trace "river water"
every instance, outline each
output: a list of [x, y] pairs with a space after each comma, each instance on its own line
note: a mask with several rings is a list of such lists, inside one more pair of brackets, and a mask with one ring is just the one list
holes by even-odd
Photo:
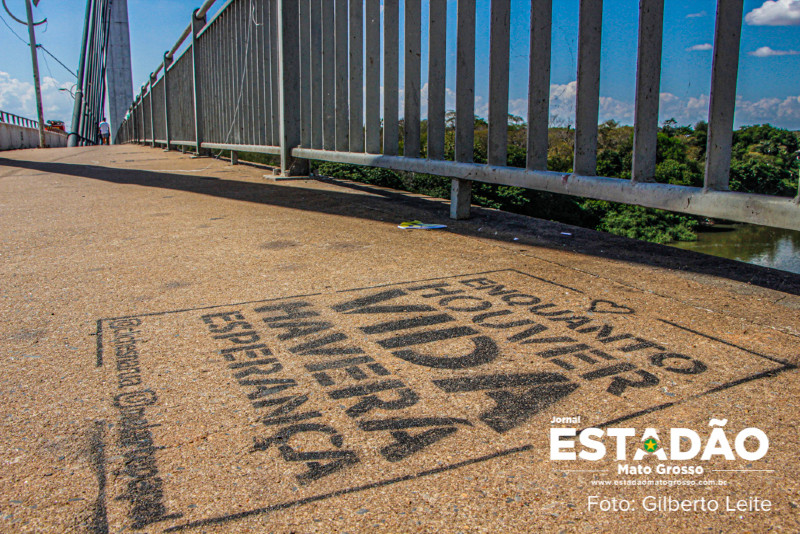
[[698, 240], [694, 242], [682, 242], [670, 243], [675, 247], [732, 259], [800, 274], [800, 232], [754, 225], [738, 224], [725, 225], [719, 224], [701, 230], [698, 234]]

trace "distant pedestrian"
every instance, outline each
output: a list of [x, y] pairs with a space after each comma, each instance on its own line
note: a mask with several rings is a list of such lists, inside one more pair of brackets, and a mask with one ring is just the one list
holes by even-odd
[[104, 116], [102, 120], [99, 124], [98, 127], [100, 134], [101, 140], [103, 145], [109, 145], [110, 129], [110, 125], [106, 120]]

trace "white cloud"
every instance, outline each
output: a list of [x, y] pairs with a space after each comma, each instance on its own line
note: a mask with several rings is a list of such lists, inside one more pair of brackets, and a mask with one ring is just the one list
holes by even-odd
[[659, 115], [660, 121], [662, 121], [673, 118], [680, 124], [693, 124], [701, 120], [707, 120], [709, 103], [708, 95], [701, 95], [697, 97], [681, 98], [671, 93], [660, 93]]
[[702, 43], [704, 44], [700, 44], [692, 46], [686, 49], [688, 51], [705, 51], [712, 50], [713, 48], [712, 44], [708, 43]]
[[736, 124], [746, 124], [769, 123], [792, 129], [800, 129], [800, 96], [791, 96], [783, 99], [777, 98], [765, 98], [754, 102], [746, 101], [739, 97], [736, 104]]
[[800, 0], [766, 0], [761, 7], [755, 9], [746, 15], [745, 20], [748, 24], [756, 26], [789, 26], [800, 25]]
[[[741, 96], [737, 98], [735, 113], [735, 126], [765, 123], [770, 123], [778, 127], [793, 129], [800, 129], [800, 96], [792, 96], [784, 98], [764, 98], [754, 101], [745, 100]], [[660, 93], [659, 122], [672, 118], [682, 125], [692, 125], [700, 121], [708, 121], [709, 96], [704, 94], [690, 97], [682, 97], [668, 92]], [[574, 125], [575, 117], [575, 101], [578, 84], [574, 81], [563, 85], [551, 85], [550, 108], [550, 126], [559, 126]], [[634, 112], [634, 103], [623, 101], [613, 98], [600, 96], [598, 124], [610, 119], [629, 125], [633, 124]], [[527, 119], [527, 113], [511, 111], [514, 107], [510, 104], [510, 111]], [[511, 102], [520, 107], [524, 104], [524, 100]]]
[[699, 18], [707, 16], [707, 12], [706, 11], [702, 11], [698, 13], [694, 13], [686, 15], [686, 18]]
[[[32, 82], [24, 81], [12, 77], [7, 73], [0, 70], [0, 109], [18, 115], [36, 120], [36, 111], [35, 90]], [[43, 113], [45, 120], [62, 120], [68, 125], [72, 115], [73, 101], [69, 93], [58, 89], [71, 87], [71, 83], [62, 83], [51, 77], [45, 75], [41, 80], [41, 85], [43, 108]]]
[[771, 57], [775, 56], [796, 55], [800, 55], [800, 51], [790, 50], [774, 50], [767, 46], [764, 46], [759, 48], [754, 51], [748, 53], [749, 55], [757, 57]]
[[[577, 81], [573, 81], [563, 85], [553, 84], [550, 87], [550, 126], [562, 126], [574, 125], [575, 119], [575, 110], [577, 91]], [[633, 123], [634, 108], [632, 103], [621, 101], [611, 97], [601, 96], [599, 101], [598, 120], [601, 124], [607, 120], [612, 119], [622, 123]], [[517, 113], [527, 120], [527, 112]]]
[[[756, 101], [749, 101], [740, 96], [736, 100], [735, 115], [735, 126], [765, 123], [770, 123], [776, 126], [791, 129], [800, 129], [800, 96], [792, 96], [784, 98], [763, 98]], [[693, 124], [699, 121], [708, 119], [709, 99], [708, 95], [701, 95], [696, 97], [682, 98], [670, 93], [660, 93], [660, 121], [673, 118], [680, 124]]]

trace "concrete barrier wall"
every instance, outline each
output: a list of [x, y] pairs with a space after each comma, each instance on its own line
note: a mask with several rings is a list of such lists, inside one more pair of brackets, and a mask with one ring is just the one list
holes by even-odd
[[[27, 148], [35, 148], [39, 146], [38, 130], [33, 128], [24, 127], [8, 123], [0, 122], [0, 151]], [[45, 131], [45, 140], [46, 146], [51, 148], [67, 146], [67, 135], [64, 133]]]

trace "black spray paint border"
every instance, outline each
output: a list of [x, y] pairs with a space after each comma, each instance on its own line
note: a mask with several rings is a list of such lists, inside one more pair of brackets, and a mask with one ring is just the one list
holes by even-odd
[[[336, 497], [368, 490], [417, 479], [515, 454], [532, 450], [533, 444], [527, 444], [487, 455], [428, 470], [332, 492], [227, 515], [214, 517], [182, 524], [167, 528], [163, 532], [174, 532], [199, 527], [216, 525], [248, 517], [291, 508]], [[97, 324], [97, 351], [95, 364], [98, 368], [104, 366], [103, 355], [102, 322], [115, 320], [158, 316], [225, 307], [236, 306], [339, 293], [343, 293], [423, 282], [497, 273], [512, 272], [585, 295], [583, 291], [514, 269], [500, 269], [475, 273], [470, 273], [392, 283], [328, 292], [321, 292], [275, 298], [165, 311], [98, 319]], [[780, 367], [752, 375], [726, 383], [701, 393], [672, 402], [659, 405], [598, 424], [599, 429], [662, 410], [752, 381], [776, 376], [783, 372], [796, 369], [798, 367], [784, 360], [748, 349], [741, 346], [661, 318], [654, 319], [680, 330], [732, 347], [780, 365]], [[101, 510], [105, 511], [104, 502]]]

